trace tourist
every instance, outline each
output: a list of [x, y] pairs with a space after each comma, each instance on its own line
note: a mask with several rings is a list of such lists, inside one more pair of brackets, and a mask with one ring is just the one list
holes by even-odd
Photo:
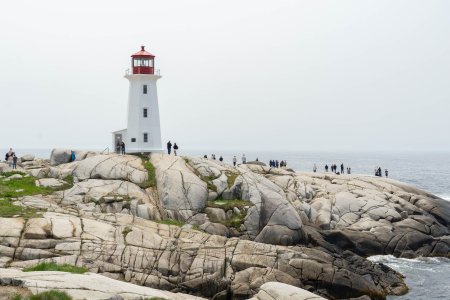
[[351, 174], [351, 168], [349, 166], [348, 170], [348, 174]]
[[378, 173], [381, 178], [382, 176], [382, 170], [380, 166], [378, 169]]
[[17, 161], [18, 159], [15, 153], [13, 153], [13, 162], [12, 167], [13, 169], [17, 169]]
[[256, 159], [257, 163], [259, 160], [258, 156]]
[[76, 156], [75, 151], [71, 150], [70, 162], [74, 162], [76, 160]]
[[233, 166], [236, 166], [237, 160], [236, 156], [234, 156], [232, 162], [233, 160]]
[[388, 177], [388, 171], [389, 170], [385, 169], [385, 175], [387, 179]]
[[279, 161], [277, 160], [276, 159], [275, 164], [276, 168], [279, 168]]
[[313, 171], [315, 174], [317, 170], [317, 166], [314, 162]]
[[170, 141], [170, 139], [167, 144], [167, 149], [169, 156], [171, 153], [172, 145]]
[[344, 165], [342, 162], [340, 167], [341, 171], [341, 172], [339, 173], [344, 174]]
[[216, 160], [216, 158], [215, 154], [212, 154], [211, 157], [213, 160]]
[[175, 142], [173, 146], [174, 151], [174, 155], [177, 156], [177, 154], [178, 146], [176, 142]]
[[207, 155], [206, 154], [202, 157], [206, 159], [207, 159]]
[[329, 167], [328, 166], [326, 163], [325, 167], [325, 171], [328, 172]]
[[220, 163], [221, 162], [223, 161], [223, 157], [221, 155], [219, 158]]
[[246, 158], [245, 154], [243, 154], [242, 159], [242, 163], [245, 164], [246, 164]]
[[117, 138], [116, 149], [116, 153], [119, 154], [120, 154], [121, 144], [120, 140], [118, 139]]
[[121, 150], [121, 154], [123, 154], [124, 156], [125, 152], [125, 143], [122, 141], [120, 145]]
[[14, 152], [13, 151], [11, 147], [9, 151], [9, 152], [6, 153], [5, 158], [6, 161], [9, 167], [12, 167], [13, 159]]

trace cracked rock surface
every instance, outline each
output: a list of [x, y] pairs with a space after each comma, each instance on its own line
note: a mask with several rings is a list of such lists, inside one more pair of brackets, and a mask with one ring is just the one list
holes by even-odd
[[[343, 299], [361, 297], [383, 300], [387, 294], [401, 294], [407, 291], [402, 275], [383, 265], [372, 263], [363, 257], [378, 254], [392, 254], [399, 257], [432, 256], [450, 257], [450, 203], [423, 191], [394, 180], [358, 175], [336, 175], [328, 173], [297, 173], [287, 169], [248, 164], [235, 167], [210, 159], [152, 154], [150, 160], [154, 166], [157, 188], [143, 188], [142, 184], [149, 179], [140, 157], [128, 155], [104, 155], [86, 154], [85, 158], [71, 163], [63, 163], [26, 170], [30, 175], [41, 178], [51, 177], [60, 180], [71, 174], [75, 180], [72, 188], [49, 195], [26, 196], [15, 200], [16, 204], [46, 211], [40, 218], [0, 218], [0, 266], [17, 268], [32, 265], [44, 260], [87, 266], [90, 271], [115, 279], [159, 289], [217, 298], [228, 290], [238, 299], [287, 299], [298, 296], [296, 288], [302, 288], [329, 299]], [[171, 218], [185, 224], [182, 228], [152, 222]], [[239, 207], [219, 208], [228, 201], [242, 203]], [[291, 286], [280, 291], [275, 282]], [[40, 179], [37, 184], [55, 181]]]
[[332, 299], [369, 294], [379, 297], [405, 289], [401, 276], [394, 271], [370, 262], [359, 256], [349, 253], [338, 255], [320, 250], [297, 246], [289, 247], [272, 245], [208, 234], [190, 229], [182, 229], [176, 226], [161, 224], [128, 215], [118, 214], [85, 213], [79, 216], [69, 214], [47, 212], [42, 217], [26, 220], [22, 218], [0, 218], [1, 254], [1, 267], [21, 268], [34, 265], [41, 261], [51, 261], [85, 266], [92, 272], [99, 273], [111, 278], [163, 290], [182, 292], [211, 297], [229, 286], [236, 297], [245, 298], [256, 294], [264, 282], [276, 281], [303, 288], [315, 288]]

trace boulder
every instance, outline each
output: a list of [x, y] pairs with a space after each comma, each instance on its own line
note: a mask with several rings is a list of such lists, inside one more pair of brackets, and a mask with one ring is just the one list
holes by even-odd
[[64, 185], [68, 184], [68, 183], [62, 180], [53, 178], [43, 178], [41, 179], [37, 179], [36, 182], [36, 186], [47, 187], [52, 187], [52, 188], [64, 186]]
[[33, 161], [35, 158], [35, 156], [31, 154], [26, 154], [21, 157], [20, 158], [20, 159], [22, 163], [24, 162]]
[[186, 221], [190, 217], [204, 209], [208, 198], [208, 190], [206, 182], [201, 179], [187, 166], [185, 161], [182, 157], [151, 153], [151, 161], [155, 167], [156, 178], [157, 182], [159, 198], [162, 205], [170, 218]]
[[226, 221], [227, 218], [225, 213], [223, 209], [217, 208], [207, 207], [205, 210], [205, 212], [208, 216], [209, 219], [214, 222], [221, 222]]
[[295, 300], [326, 300], [326, 298], [321, 297], [303, 289], [297, 287], [282, 283], [276, 282], [267, 282], [260, 286], [259, 291], [255, 296], [248, 300], [261, 300], [272, 299]]
[[73, 176], [80, 180], [94, 179], [117, 180], [129, 181], [136, 184], [143, 186], [145, 185], [148, 179], [148, 174], [142, 163], [141, 158], [133, 155], [124, 155], [110, 154], [108, 155], [98, 155], [87, 158], [79, 162], [73, 170]]
[[[71, 156], [72, 150], [68, 149], [53, 149], [51, 153], [50, 159], [50, 163], [53, 167], [54, 166], [61, 164], [69, 163], [71, 160]], [[80, 161], [85, 159], [86, 158], [94, 156], [99, 154], [98, 152], [81, 150], [74, 150], [75, 152], [75, 161]]]
[[117, 280], [93, 273], [79, 274], [52, 271], [30, 272], [26, 272], [16, 269], [2, 269], [0, 271], [0, 275], [3, 285], [8, 282], [28, 289], [33, 293], [53, 290], [57, 290], [65, 292], [75, 300], [80, 299], [89, 299], [96, 300], [113, 299], [117, 300], [122, 299], [175, 299], [179, 300], [188, 299], [205, 299], [203, 298], [181, 293], [174, 293], [141, 286]]

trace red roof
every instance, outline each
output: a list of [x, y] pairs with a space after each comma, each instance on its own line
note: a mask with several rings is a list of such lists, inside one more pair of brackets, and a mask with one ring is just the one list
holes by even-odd
[[146, 51], [145, 50], [145, 46], [141, 46], [141, 51], [135, 53], [130, 57], [155, 57], [154, 55]]

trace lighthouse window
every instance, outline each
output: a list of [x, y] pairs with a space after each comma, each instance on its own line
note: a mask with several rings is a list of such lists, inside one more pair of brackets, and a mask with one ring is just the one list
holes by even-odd
[[148, 141], [148, 133], [143, 133], [143, 137], [144, 143], [147, 143]]
[[136, 138], [131, 138], [131, 142], [136, 142]]
[[147, 85], [143, 85], [143, 94], [147, 94]]
[[146, 118], [148, 117], [148, 110], [149, 109], [145, 108], [143, 110], [143, 117]]

